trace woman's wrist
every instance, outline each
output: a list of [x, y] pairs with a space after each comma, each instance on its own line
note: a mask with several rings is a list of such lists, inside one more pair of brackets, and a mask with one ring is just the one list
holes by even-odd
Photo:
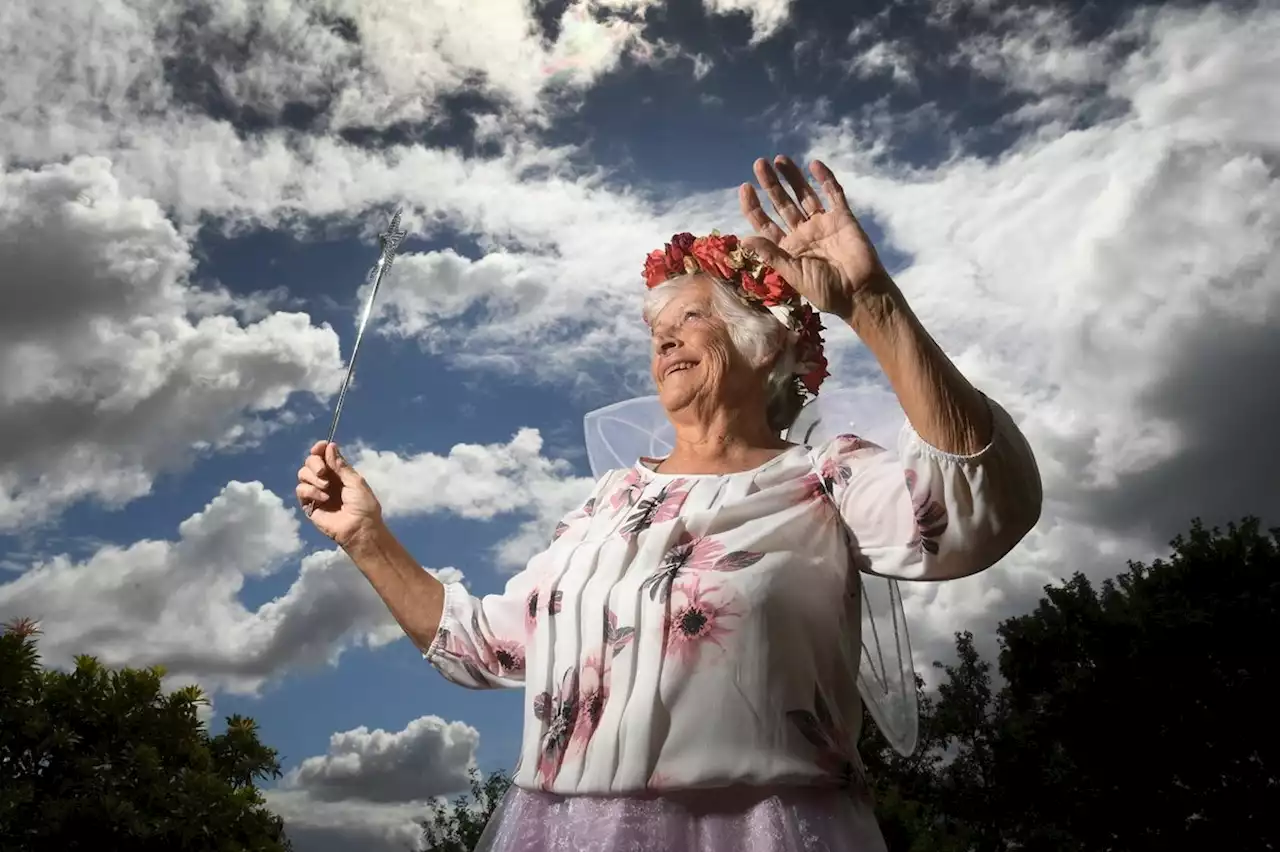
[[910, 333], [917, 322], [898, 287], [886, 273], [869, 283], [854, 297], [851, 312], [844, 320], [878, 359], [892, 355], [894, 349], [914, 336]]
[[381, 516], [370, 519], [358, 526], [338, 544], [358, 566], [365, 560], [380, 553], [385, 553], [394, 537]]
[[875, 283], [858, 299], [848, 323], [877, 360], [915, 431], [926, 443], [944, 452], [962, 455], [976, 453], [989, 443], [993, 427], [990, 411], [985, 399], [959, 371], [919, 321], [896, 286], [885, 274], [882, 282]]

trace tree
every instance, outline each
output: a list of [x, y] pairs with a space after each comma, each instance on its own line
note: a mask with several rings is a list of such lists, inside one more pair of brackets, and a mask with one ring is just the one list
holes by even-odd
[[421, 822], [424, 852], [472, 852], [494, 812], [511, 785], [511, 778], [502, 772], [494, 772], [482, 780], [480, 773], [473, 766], [469, 772], [470, 795], [460, 796], [451, 803], [433, 802], [429, 816]]
[[36, 647], [37, 626], [25, 619], [7, 626], [0, 636], [0, 834], [6, 850], [126, 850], [144, 852], [192, 849], [232, 852], [277, 852], [290, 849], [280, 818], [267, 810], [257, 782], [281, 776], [276, 752], [260, 742], [252, 719], [232, 715], [223, 734], [210, 737], [197, 711], [207, 700], [196, 686], [164, 693], [161, 668], [111, 670], [89, 656], [78, 657], [73, 672], [43, 669]]
[[1194, 522], [1189, 533], [1173, 540], [1171, 558], [1150, 564], [1130, 563], [1128, 571], [1101, 584], [1101, 592], [1079, 574], [1059, 588], [1049, 588], [1035, 612], [1008, 620], [1001, 628], [1000, 670], [1006, 681], [997, 716], [995, 770], [1006, 806], [1022, 818], [1017, 838], [1024, 850], [1118, 850], [1172, 848], [1217, 848], [1228, 837], [1233, 850], [1272, 849], [1269, 813], [1280, 773], [1280, 751], [1271, 730], [1273, 685], [1278, 674], [1274, 625], [1280, 606], [1280, 529], [1263, 535], [1255, 518], [1219, 531]]
[[1127, 571], [1097, 587], [1080, 573], [1058, 586], [1049, 586], [1034, 612], [1007, 620], [999, 627], [1001, 688], [993, 691], [990, 665], [978, 657], [971, 634], [957, 635], [957, 663], [941, 667], [946, 675], [936, 694], [921, 700], [921, 750], [907, 760], [893, 755], [871, 729], [863, 747], [879, 799], [878, 808], [892, 852], [962, 848], [968, 852], [1097, 852], [1183, 848], [1218, 848], [1227, 837], [1232, 850], [1275, 849], [1267, 817], [1280, 777], [1280, 749], [1271, 733], [1270, 687], [1278, 675], [1272, 626], [1280, 609], [1280, 529], [1263, 535], [1257, 520], [1248, 519], [1223, 531], [1194, 522], [1188, 534], [1174, 539], [1169, 559], [1130, 564]]

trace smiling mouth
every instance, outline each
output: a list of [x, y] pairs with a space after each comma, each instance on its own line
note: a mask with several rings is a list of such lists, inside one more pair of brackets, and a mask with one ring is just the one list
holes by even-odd
[[667, 368], [663, 375], [664, 380], [672, 375], [672, 374], [690, 369], [696, 365], [692, 362], [679, 362]]

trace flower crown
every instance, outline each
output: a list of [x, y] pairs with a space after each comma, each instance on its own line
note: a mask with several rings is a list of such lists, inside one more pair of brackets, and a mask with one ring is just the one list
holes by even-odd
[[695, 238], [691, 233], [675, 234], [664, 248], [651, 251], [644, 262], [644, 277], [649, 288], [685, 274], [705, 273], [735, 287], [741, 299], [750, 306], [767, 310], [790, 331], [797, 358], [796, 375], [800, 390], [816, 396], [823, 381], [829, 374], [823, 348], [822, 325], [818, 314], [777, 271], [762, 262], [755, 252], [741, 245], [737, 237], [713, 231], [709, 236]]

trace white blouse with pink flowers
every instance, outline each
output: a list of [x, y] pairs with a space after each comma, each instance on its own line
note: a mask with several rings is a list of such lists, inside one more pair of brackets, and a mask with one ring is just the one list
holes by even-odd
[[447, 678], [469, 688], [525, 687], [524, 738], [515, 784], [562, 794], [624, 795], [645, 791], [748, 785], [862, 784], [856, 749], [862, 711], [855, 681], [861, 652], [858, 570], [905, 580], [946, 580], [970, 575], [997, 563], [1039, 518], [1042, 497], [1039, 473], [1031, 449], [1007, 413], [992, 403], [995, 427], [991, 444], [972, 457], [942, 453], [904, 425], [896, 455], [849, 434], [813, 449], [797, 445], [755, 469], [727, 475], [660, 474], [653, 459], [603, 476], [584, 505], [557, 525], [552, 543], [499, 593], [477, 598], [458, 583], [447, 584], [442, 623], [425, 657]]

